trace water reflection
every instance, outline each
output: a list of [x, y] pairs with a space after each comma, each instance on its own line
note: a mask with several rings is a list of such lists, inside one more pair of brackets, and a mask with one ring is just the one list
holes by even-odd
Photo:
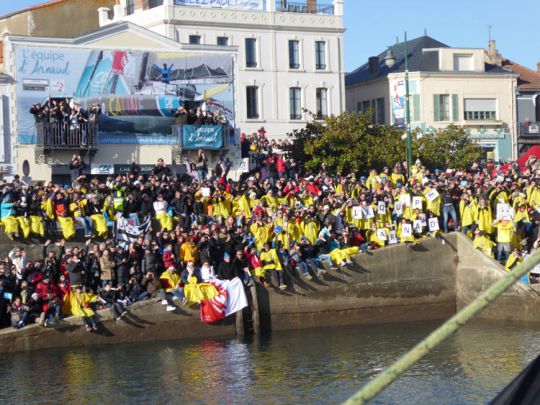
[[[4, 383], [0, 395], [2, 403], [169, 403], [243, 403], [271, 404], [280, 403], [335, 403], [343, 400], [413, 346], [436, 327], [436, 322], [286, 332], [255, 338], [247, 341], [227, 340], [184, 341], [24, 353], [2, 356], [0, 363], [0, 374]], [[537, 326], [478, 322], [468, 326], [415, 366], [377, 399], [376, 403], [484, 403], [491, 398], [540, 352], [540, 332]]]

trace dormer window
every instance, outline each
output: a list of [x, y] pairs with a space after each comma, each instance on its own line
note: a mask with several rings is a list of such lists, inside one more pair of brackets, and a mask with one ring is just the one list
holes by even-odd
[[471, 54], [454, 54], [454, 71], [465, 72], [469, 72], [474, 70], [473, 59], [473, 55]]

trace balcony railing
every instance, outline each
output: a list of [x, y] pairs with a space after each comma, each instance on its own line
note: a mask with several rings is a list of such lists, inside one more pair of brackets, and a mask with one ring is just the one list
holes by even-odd
[[92, 123], [85, 123], [74, 125], [59, 123], [35, 123], [36, 133], [36, 145], [46, 148], [69, 149], [91, 148], [97, 145], [98, 124]]
[[532, 123], [528, 124], [522, 123], [519, 124], [519, 135], [523, 137], [535, 137], [540, 138], [540, 122], [535, 122], [537, 123]]
[[310, 10], [308, 6], [306, 1], [302, 2], [295, 2], [280, 0], [276, 0], [276, 11], [281, 12], [305, 13], [314, 14], [325, 14], [334, 15], [334, 6], [331, 4], [317, 4], [316, 9]]

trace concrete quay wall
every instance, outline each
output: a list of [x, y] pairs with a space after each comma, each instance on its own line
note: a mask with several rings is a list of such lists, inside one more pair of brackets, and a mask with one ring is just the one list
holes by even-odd
[[[505, 271], [499, 264], [473, 249], [471, 241], [461, 234], [454, 233], [445, 236], [445, 243], [437, 239], [425, 239], [417, 246], [397, 245], [354, 257], [354, 265], [309, 281], [300, 277], [292, 290], [265, 290], [262, 286], [257, 286], [257, 293], [261, 330], [285, 330], [318, 327], [337, 327], [347, 325], [446, 319], [470, 302], [491, 284], [505, 275]], [[217, 325], [201, 324], [198, 309], [180, 309], [169, 314], [156, 300], [135, 304], [129, 308], [130, 314], [125, 320], [115, 321], [108, 310], [99, 312], [100, 331], [93, 333], [86, 332], [80, 318], [67, 318], [60, 327], [45, 329], [33, 324], [20, 330], [7, 329], [0, 331], [0, 352], [10, 352], [54, 348], [191, 338], [232, 337], [236, 334], [235, 317]], [[540, 322], [540, 295], [534, 290], [519, 282], [479, 317], [489, 319], [507, 319]]]

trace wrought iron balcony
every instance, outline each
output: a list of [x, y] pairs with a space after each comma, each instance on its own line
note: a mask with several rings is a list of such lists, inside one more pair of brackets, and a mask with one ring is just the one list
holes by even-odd
[[319, 4], [318, 2], [316, 8], [312, 10], [308, 7], [307, 1], [303, 1], [297, 2], [282, 0], [276, 0], [276, 11], [281, 12], [305, 13], [312, 14], [325, 14], [334, 15], [334, 6], [331, 4]]
[[534, 123], [527, 123], [529, 124], [521, 123], [519, 125], [519, 136], [522, 137], [532, 138], [536, 138], [540, 140], [540, 122], [536, 122]]
[[36, 133], [36, 146], [46, 149], [93, 149], [97, 144], [98, 124], [94, 123], [82, 123], [77, 125], [73, 125], [61, 123], [35, 123]]

